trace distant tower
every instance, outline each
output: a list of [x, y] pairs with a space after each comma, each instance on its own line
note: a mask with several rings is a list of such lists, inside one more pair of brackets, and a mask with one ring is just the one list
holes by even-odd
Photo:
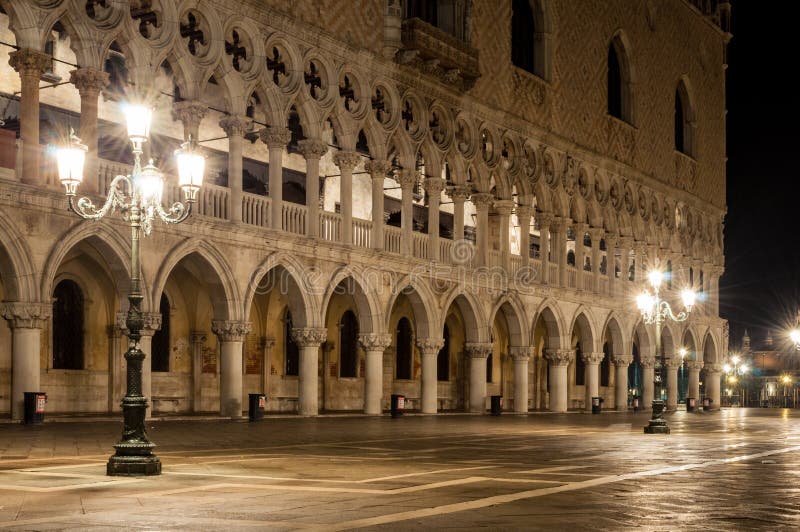
[[774, 347], [773, 346], [773, 336], [772, 338], [771, 330], [768, 330], [767, 335], [765, 341], [765, 347], [770, 348]]
[[743, 338], [742, 348], [743, 352], [750, 352], [750, 338], [747, 330], [745, 328], [745, 332]]

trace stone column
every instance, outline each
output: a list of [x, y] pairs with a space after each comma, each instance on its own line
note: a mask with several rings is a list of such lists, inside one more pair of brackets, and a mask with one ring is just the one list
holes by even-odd
[[530, 346], [523, 346], [521, 347], [510, 347], [510, 354], [514, 363], [514, 412], [519, 413], [528, 413], [528, 366], [530, 355]]
[[200, 331], [190, 331], [190, 337], [192, 360], [192, 411], [196, 413], [201, 412], [202, 388], [202, 376], [203, 354], [203, 347], [207, 340], [207, 333]]
[[192, 139], [196, 141], [199, 140], [199, 128], [202, 120], [208, 112], [208, 107], [200, 101], [194, 100], [186, 100], [173, 103], [173, 111], [172, 109], [173, 118], [181, 121], [184, 127], [184, 140]]
[[78, 89], [81, 100], [80, 117], [80, 131], [79, 136], [88, 149], [84, 165], [84, 179], [83, 183], [85, 192], [90, 193], [105, 193], [99, 186], [98, 157], [97, 149], [98, 139], [98, 97], [100, 93], [109, 83], [109, 75], [105, 71], [84, 67], [70, 72], [70, 81]]
[[540, 235], [540, 245], [539, 249], [541, 264], [541, 271], [539, 276], [543, 285], [551, 283], [549, 276], [550, 252], [550, 228], [553, 222], [553, 215], [549, 213], [539, 213], [538, 220]]
[[492, 344], [488, 343], [468, 343], [464, 346], [467, 357], [470, 361], [470, 378], [469, 401], [469, 412], [485, 413], [486, 407], [486, 369], [487, 359], [492, 350]]
[[40, 176], [39, 155], [40, 151], [39, 142], [39, 82], [42, 74], [50, 68], [52, 57], [36, 50], [30, 49], [21, 49], [9, 53], [9, 65], [19, 73], [21, 81], [20, 116], [20, 138], [23, 144], [22, 149], [22, 182], [34, 185], [40, 185], [44, 184], [43, 176]]
[[437, 373], [437, 355], [444, 345], [444, 340], [440, 338], [428, 338], [426, 339], [418, 339], [417, 344], [421, 352], [422, 358], [422, 380], [421, 407], [422, 413], [436, 413], [438, 409], [437, 401], [438, 397], [437, 386], [438, 382]]
[[284, 127], [279, 127], [271, 126], [260, 130], [259, 134], [261, 141], [268, 145], [269, 153], [269, 194], [271, 202], [271, 225], [272, 229], [279, 230], [283, 230], [283, 210], [282, 191], [283, 185], [282, 162], [283, 153], [286, 146], [291, 140], [291, 131]]
[[530, 225], [533, 212], [533, 207], [526, 205], [518, 205], [516, 209], [516, 213], [520, 228], [520, 255], [522, 258], [523, 267], [527, 267], [530, 263]]
[[645, 275], [644, 263], [646, 251], [646, 245], [641, 242], [635, 242], [633, 247], [634, 251], [634, 280], [636, 283], [645, 281]]
[[617, 294], [617, 285], [618, 281], [615, 274], [616, 260], [616, 253], [618, 238], [608, 233], [605, 238], [606, 242], [606, 249], [607, 265], [606, 274], [608, 277], [608, 295], [613, 296]]
[[298, 406], [299, 414], [303, 416], [314, 416], [318, 415], [319, 393], [319, 347], [327, 338], [327, 328], [296, 328], [292, 330], [292, 335], [300, 350], [299, 382], [300, 386]]
[[495, 197], [490, 193], [475, 193], [471, 195], [471, 200], [475, 206], [477, 214], [476, 219], [476, 266], [480, 267], [484, 267], [488, 266], [488, 239], [489, 227], [488, 210]]
[[384, 224], [384, 181], [387, 174], [391, 168], [391, 164], [387, 161], [370, 160], [365, 163], [365, 170], [371, 175], [372, 205], [372, 224], [371, 245], [372, 249], [383, 250], [384, 246], [383, 228]]
[[575, 354], [575, 350], [551, 349], [546, 349], [543, 357], [548, 361], [549, 366], [548, 379], [550, 387], [550, 399], [549, 410], [555, 412], [566, 412], [568, 409], [568, 378], [567, 371], [569, 363], [574, 359]]
[[584, 269], [585, 251], [585, 247], [583, 242], [584, 236], [588, 228], [588, 225], [584, 223], [573, 223], [573, 228], [575, 239], [575, 256], [576, 278], [576, 288], [579, 290], [585, 290], [589, 288], [585, 282]]
[[584, 380], [585, 386], [585, 398], [584, 411], [591, 412], [591, 398], [599, 396], [599, 365], [602, 361], [605, 355], [603, 352], [596, 352], [594, 353], [582, 353], [582, 358], [585, 365], [585, 376]]
[[641, 357], [641, 364], [643, 371], [642, 409], [649, 410], [652, 408], [652, 403], [654, 396], [654, 378], [655, 358], [649, 358]]
[[682, 360], [679, 358], [666, 358], [666, 387], [667, 391], [666, 408], [669, 411], [673, 411], [677, 410], [678, 400], [678, 369], [682, 364]]
[[721, 364], [705, 364], [706, 374], [705, 384], [706, 396], [711, 399], [711, 410], [719, 410], [721, 404], [720, 399], [721, 378], [722, 368]]
[[364, 409], [365, 414], [372, 415], [382, 415], [383, 378], [383, 357], [385, 349], [391, 345], [392, 339], [390, 334], [371, 334], [360, 334], [359, 340], [364, 349], [366, 354], [365, 363], [365, 386]]
[[694, 398], [696, 401], [696, 405], [701, 405], [699, 378], [700, 371], [703, 366], [703, 362], [699, 360], [687, 360], [686, 362], [688, 370], [688, 397]]
[[242, 211], [242, 175], [243, 171], [242, 164], [243, 140], [246, 133], [252, 127], [252, 121], [245, 116], [230, 115], [220, 120], [219, 125], [225, 132], [228, 138], [229, 145], [228, 160], [228, 186], [230, 190], [230, 220], [235, 223], [243, 222]]
[[612, 360], [615, 367], [615, 409], [619, 411], [623, 411], [627, 410], [628, 387], [628, 369], [633, 360], [633, 355], [613, 355]]
[[319, 233], [320, 218], [319, 217], [319, 197], [320, 193], [319, 178], [319, 165], [321, 157], [327, 152], [327, 144], [317, 139], [306, 139], [299, 141], [298, 145], [299, 151], [304, 155], [306, 162], [306, 235], [313, 238], [317, 237]]
[[243, 386], [242, 375], [243, 353], [243, 343], [247, 334], [251, 331], [251, 323], [246, 321], [226, 320], [213, 320], [212, 325], [212, 331], [217, 335], [220, 345], [220, 416], [236, 419], [242, 416], [243, 407], [242, 402]]
[[567, 268], [566, 245], [566, 238], [568, 223], [564, 218], [560, 217], [554, 220], [554, 237], [555, 241], [552, 245], [553, 253], [556, 259], [555, 261], [558, 265], [558, 283], [560, 287], [566, 287], [567, 283]]
[[620, 251], [620, 282], [618, 285], [620, 295], [624, 295], [628, 289], [629, 285], [629, 276], [630, 260], [632, 241], [631, 237], [621, 237], [618, 243]]
[[413, 246], [412, 242], [413, 234], [413, 190], [418, 178], [417, 170], [404, 168], [397, 174], [396, 179], [400, 185], [402, 193], [401, 206], [401, 254], [408, 256], [413, 256]]
[[437, 261], [441, 260], [439, 248], [440, 202], [441, 198], [441, 194], [445, 186], [445, 180], [441, 178], [432, 178], [428, 177], [423, 181], [423, 185], [428, 196], [428, 232], [429, 236], [428, 251], [428, 259]]
[[453, 241], [459, 241], [464, 240], [464, 202], [470, 197], [471, 191], [470, 187], [466, 185], [457, 185], [448, 188], [448, 193], [453, 202]]
[[514, 204], [513, 200], [498, 200], [494, 202], [494, 208], [500, 218], [500, 245], [501, 265], [504, 271], [508, 273], [511, 269], [510, 252], [510, 216], [514, 208]]
[[261, 338], [262, 356], [262, 393], [266, 396], [268, 401], [270, 388], [269, 383], [271, 371], [271, 365], [272, 351], [275, 345], [275, 337], [267, 336]]
[[20, 420], [24, 418], [24, 392], [40, 392], [40, 378], [41, 332], [50, 318], [53, 305], [45, 303], [35, 303], [7, 302], [0, 305], [0, 315], [7, 320], [12, 331], [11, 374], [11, 414], [13, 420]]
[[593, 282], [593, 289], [596, 293], [600, 291], [601, 259], [600, 242], [605, 235], [605, 231], [601, 228], [591, 228], [589, 231], [592, 243], [591, 250], [591, 263]]
[[353, 170], [360, 161], [360, 157], [358, 153], [354, 151], [338, 151], [333, 158], [335, 163], [339, 168], [341, 176], [340, 181], [341, 232], [341, 242], [349, 245], [353, 243], [353, 222], [352, 209], [353, 205], [352, 174]]

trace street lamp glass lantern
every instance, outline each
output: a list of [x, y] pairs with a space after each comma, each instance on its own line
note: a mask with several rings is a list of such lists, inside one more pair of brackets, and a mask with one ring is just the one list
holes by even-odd
[[77, 187], [82, 181], [85, 159], [88, 149], [72, 131], [70, 137], [68, 144], [58, 149], [56, 153], [59, 179], [61, 183], [65, 186], [67, 195], [71, 196], [75, 195]]
[[726, 364], [723, 366], [723, 370], [726, 374], [731, 372], [732, 371], [732, 367], [728, 364]]
[[789, 334], [791, 341], [797, 345], [800, 345], [800, 329], [792, 329]]
[[177, 162], [179, 178], [179, 185], [184, 192], [185, 197], [188, 202], [196, 201], [197, 193], [202, 184], [204, 172], [205, 160], [203, 156], [196, 152], [191, 141], [183, 144], [181, 148], [175, 151]]
[[648, 275], [648, 279], [651, 285], [654, 289], [658, 290], [662, 283], [663, 279], [663, 273], [659, 270], [652, 270]]
[[681, 296], [683, 301], [684, 306], [690, 311], [695, 304], [696, 300], [696, 295], [694, 291], [690, 289], [682, 290]]
[[125, 108], [125, 112], [127, 125], [128, 135], [132, 142], [142, 142], [146, 141], [149, 135], [152, 118], [152, 110], [144, 105], [138, 104], [128, 104]]
[[638, 295], [636, 299], [637, 306], [639, 310], [645, 313], [649, 313], [652, 312], [655, 303], [654, 299], [651, 295], [646, 293], [641, 293], [643, 294]]
[[155, 202], [160, 202], [163, 191], [163, 174], [154, 165], [152, 159], [141, 171], [136, 178], [136, 185], [143, 200], [148, 203]]

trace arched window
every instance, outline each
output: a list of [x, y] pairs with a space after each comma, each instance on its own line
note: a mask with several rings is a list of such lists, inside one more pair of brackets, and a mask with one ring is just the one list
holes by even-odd
[[284, 321], [284, 329], [285, 339], [284, 344], [285, 366], [285, 376], [299, 376], [299, 349], [293, 338], [292, 333], [293, 326], [291, 313], [287, 307], [285, 314]]
[[688, 156], [695, 157], [693, 126], [693, 112], [689, 89], [686, 82], [683, 78], [678, 85], [675, 94], [674, 137], [675, 143], [675, 150]]
[[685, 129], [684, 124], [685, 120], [684, 115], [684, 107], [680, 90], [676, 90], [675, 99], [674, 131], [675, 147], [676, 150], [682, 153], [686, 153], [685, 138]]
[[689, 284], [690, 288], [693, 288], [694, 286], [694, 271], [692, 267], [690, 267], [689, 270]]
[[412, 378], [412, 330], [410, 321], [404, 317], [399, 320], [396, 333], [396, 379], [403, 379], [407, 380]]
[[56, 285], [53, 295], [55, 300], [53, 304], [53, 369], [84, 369], [84, 297], [78, 284], [70, 280], [63, 280]]
[[576, 260], [575, 254], [573, 250], [569, 250], [567, 253], [567, 264], [570, 266], [575, 266]]
[[493, 349], [489, 354], [487, 358], [486, 369], [486, 383], [493, 383]]
[[450, 335], [448, 326], [445, 324], [443, 331], [444, 344], [437, 356], [437, 381], [449, 381], [450, 371]]
[[633, 101], [630, 65], [629, 60], [622, 36], [617, 34], [609, 45], [607, 63], [607, 110], [609, 115], [629, 123], [633, 123]]
[[672, 266], [671, 259], [667, 261], [666, 273], [665, 278], [666, 278], [667, 288], [671, 290], [672, 288]]
[[169, 372], [170, 360], [170, 313], [171, 307], [168, 299], [166, 295], [162, 293], [160, 302], [159, 311], [162, 319], [161, 328], [154, 333], [151, 342], [151, 371], [156, 372]]
[[608, 91], [608, 114], [617, 118], [622, 119], [622, 82], [620, 65], [618, 56], [615, 47], [611, 43], [608, 53], [608, 73], [607, 77]]
[[699, 287], [698, 292], [700, 293], [704, 293], [705, 289], [704, 280], [704, 274], [703, 270], [700, 270], [699, 275]]
[[585, 364], [582, 355], [582, 351], [580, 342], [578, 342], [576, 346], [575, 353], [575, 385], [585, 385]]
[[534, 74], [541, 75], [536, 71], [535, 64], [535, 45], [534, 37], [536, 26], [530, 0], [513, 0], [512, 7], [512, 62], [515, 66]]
[[608, 342], [604, 342], [603, 349], [604, 357], [601, 362], [600, 367], [600, 386], [609, 386], [610, 380], [611, 367], [610, 360], [610, 347]]
[[352, 311], [348, 310], [343, 314], [339, 325], [340, 331], [340, 377], [347, 378], [354, 378], [358, 376], [358, 353], [357, 348], [358, 322], [356, 316]]

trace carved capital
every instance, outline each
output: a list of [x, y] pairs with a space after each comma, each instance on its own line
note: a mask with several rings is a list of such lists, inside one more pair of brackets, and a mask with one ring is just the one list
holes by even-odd
[[327, 144], [320, 140], [316, 139], [305, 139], [298, 142], [298, 150], [303, 154], [306, 159], [320, 159], [327, 152], [328, 148]]
[[410, 189], [416, 185], [419, 175], [417, 171], [413, 169], [406, 169], [404, 168], [399, 171], [396, 176], [395, 179], [400, 185], [402, 189]]
[[0, 314], [4, 318], [9, 321], [9, 326], [13, 329], [40, 329], [44, 327], [52, 312], [52, 304], [44, 303], [4, 302], [0, 304]]
[[228, 137], [242, 137], [252, 129], [252, 120], [245, 116], [237, 115], [231, 115], [223, 118], [219, 121], [219, 125], [225, 132]]
[[454, 186], [448, 187], [447, 192], [454, 202], [463, 202], [470, 197], [471, 193], [471, 187], [467, 185], [456, 185]]
[[276, 340], [274, 337], [270, 336], [265, 336], [261, 338], [261, 344], [262, 348], [268, 349], [272, 349], [275, 346]]
[[207, 333], [203, 331], [190, 331], [190, 340], [191, 344], [205, 343], [207, 340]]
[[619, 354], [617, 355], [613, 355], [611, 359], [615, 367], [628, 367], [633, 361], [633, 354]]
[[703, 361], [699, 360], [687, 360], [686, 363], [687, 368], [691, 371], [697, 371], [699, 372], [703, 367], [704, 366]]
[[323, 328], [292, 328], [292, 337], [299, 347], [318, 347], [327, 339], [327, 329]]
[[575, 354], [575, 350], [559, 349], [546, 349], [543, 357], [548, 361], [550, 365], [557, 366], [568, 366], [570, 362], [574, 359]]
[[259, 130], [259, 136], [261, 141], [268, 145], [269, 148], [278, 148], [283, 149], [291, 140], [291, 132], [288, 128], [282, 127], [270, 126]]
[[391, 164], [389, 161], [381, 160], [370, 160], [365, 163], [365, 171], [369, 173], [373, 179], [382, 179], [386, 177], [388, 173], [391, 169]]
[[551, 213], [541, 212], [535, 218], [541, 230], [549, 229], [553, 225], [554, 219], [554, 215]]
[[489, 193], [475, 193], [471, 195], [470, 199], [476, 208], [488, 209], [491, 205], [495, 199], [493, 194]]
[[534, 210], [532, 206], [526, 205], [518, 205], [516, 208], [516, 214], [518, 219], [522, 220], [526, 219], [529, 220], [533, 216]]
[[707, 373], [715, 374], [719, 375], [722, 371], [722, 366], [721, 364], [717, 364], [711, 363], [713, 364], [705, 364], [705, 369]]
[[70, 81], [78, 90], [81, 96], [96, 96], [109, 85], [109, 75], [106, 71], [85, 67], [70, 71]]
[[517, 347], [510, 347], [509, 352], [512, 359], [516, 362], [527, 362], [530, 357], [530, 346], [519, 346]]
[[468, 358], [487, 358], [492, 351], [493, 347], [491, 343], [466, 343], [465, 347], [465, 351]]
[[357, 166], [361, 159], [361, 157], [356, 151], [337, 151], [333, 157], [334, 163], [343, 171], [352, 171]]
[[593, 353], [582, 353], [582, 358], [585, 364], [590, 365], [599, 365], [602, 361], [605, 356], [604, 352], [595, 352]]
[[591, 237], [593, 246], [598, 246], [601, 239], [604, 239], [606, 233], [603, 228], [592, 227], [588, 231]]
[[493, 204], [495, 211], [502, 216], [509, 216], [512, 212], [515, 205], [513, 200], [496, 200]]
[[184, 127], [191, 128], [199, 126], [199, 125], [208, 112], [208, 107], [204, 104], [198, 101], [187, 101], [174, 102], [172, 111], [173, 119], [179, 120], [183, 123]]
[[645, 369], [653, 369], [655, 366], [656, 361], [655, 358], [641, 358], [640, 361], [640, 365]]
[[417, 344], [423, 356], [426, 355], [437, 355], [444, 345], [444, 340], [441, 338], [421, 338], [417, 340]]
[[212, 332], [219, 337], [220, 342], [239, 342], [244, 341], [245, 337], [251, 330], [251, 323], [247, 321], [229, 320], [214, 320], [212, 323]]
[[428, 194], [432, 196], [439, 197], [444, 189], [445, 187], [445, 180], [441, 178], [430, 178], [430, 177], [423, 180], [423, 186], [425, 190]]
[[42, 74], [50, 69], [52, 64], [52, 56], [32, 49], [20, 49], [9, 54], [9, 65], [22, 76], [26, 76], [35, 77], [36, 79], [40, 78]]
[[381, 352], [391, 345], [392, 339], [391, 334], [382, 334], [367, 333], [359, 335], [359, 341], [366, 352], [367, 351], [381, 351]]
[[676, 358], [666, 358], [664, 363], [666, 367], [672, 369], [676, 369], [680, 368], [683, 364], [683, 360], [682, 360], [678, 357], [674, 357]]

